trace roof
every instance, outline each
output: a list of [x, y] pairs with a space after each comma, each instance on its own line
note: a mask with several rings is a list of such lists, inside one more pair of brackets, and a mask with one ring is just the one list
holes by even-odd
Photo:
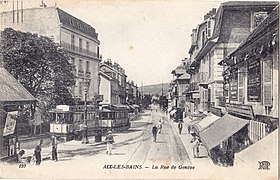
[[62, 24], [72, 28], [92, 37], [96, 39], [97, 39], [98, 35], [93, 27], [79, 19], [58, 8], [56, 8], [57, 10], [59, 19]]
[[179, 78], [176, 78], [180, 80], [190, 79], [190, 75], [187, 73], [182, 74], [184, 75], [179, 76]]
[[184, 67], [185, 66], [179, 65], [181, 66], [177, 66], [171, 73], [172, 74], [178, 75], [182, 74], [183, 75], [186, 71]]
[[99, 74], [105, 78], [109, 80], [110, 80], [114, 79], [105, 73], [101, 71], [99, 71]]
[[36, 99], [17, 81], [5, 68], [1, 67], [0, 68], [0, 100], [1, 102], [5, 102], [12, 101], [12, 102], [19, 101], [35, 101]]
[[238, 153], [235, 154], [235, 157], [234, 166], [240, 166], [245, 165], [246, 167], [250, 166], [255, 166], [259, 164], [258, 161], [263, 160], [269, 161], [271, 165], [270, 167], [277, 167], [278, 145], [278, 129], [277, 129], [262, 139], [248, 147], [242, 151]]
[[225, 10], [229, 9], [233, 10], [248, 9], [252, 9], [253, 7], [258, 8], [263, 8], [276, 6], [280, 3], [276, 1], [230, 1], [221, 4], [216, 14], [216, 20], [215, 22], [213, 35], [211, 39], [213, 39], [219, 37], [222, 23], [223, 13]]
[[278, 23], [279, 15], [279, 6], [277, 6], [269, 15], [269, 16], [260, 23], [258, 27], [254, 29], [244, 41], [231, 53], [231, 55], [235, 53], [242, 48], [247, 44], [257, 38], [261, 33], [267, 29], [273, 29], [272, 23], [273, 24], [274, 24]]
[[233, 116], [229, 114], [226, 114], [218, 120], [216, 121], [209, 127], [200, 133], [200, 137], [205, 144], [206, 148], [209, 150], [210, 150], [215, 147], [220, 143], [224, 141], [233, 135], [246, 125], [250, 122], [249, 121]]

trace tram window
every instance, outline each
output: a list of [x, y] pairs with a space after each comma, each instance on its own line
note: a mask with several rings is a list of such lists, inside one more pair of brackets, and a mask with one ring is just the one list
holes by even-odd
[[56, 119], [56, 114], [54, 113], [52, 113], [52, 121], [55, 121]]
[[57, 114], [57, 121], [61, 123], [63, 122], [63, 114]]

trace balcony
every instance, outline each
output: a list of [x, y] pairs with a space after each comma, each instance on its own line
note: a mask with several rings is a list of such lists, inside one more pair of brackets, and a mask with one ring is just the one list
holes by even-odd
[[97, 53], [81, 48], [79, 48], [79, 47], [69, 43], [62, 41], [61, 40], [61, 45], [67, 50], [73, 53], [80, 54], [80, 55], [84, 55], [92, 57], [99, 58], [97, 55]]

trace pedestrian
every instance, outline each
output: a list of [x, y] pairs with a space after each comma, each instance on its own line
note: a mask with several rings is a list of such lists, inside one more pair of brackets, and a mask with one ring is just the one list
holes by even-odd
[[52, 139], [52, 160], [57, 161], [58, 161], [57, 152], [57, 140], [55, 136], [53, 136]]
[[108, 131], [108, 135], [106, 136], [105, 140], [107, 143], [107, 149], [106, 153], [107, 155], [111, 155], [112, 153], [111, 154], [112, 150], [112, 144], [114, 143], [114, 139], [112, 133], [112, 131]]
[[24, 161], [23, 160], [23, 156], [25, 153], [25, 151], [24, 150], [20, 150], [17, 156], [17, 162], [19, 163], [23, 163]]
[[160, 119], [157, 125], [157, 127], [159, 134], [161, 133], [162, 125], [162, 123]]
[[181, 134], [183, 127], [182, 121], [179, 121], [178, 125], [179, 133], [180, 134]]
[[191, 125], [189, 125], [187, 126], [188, 132], [189, 135], [191, 131]]
[[153, 138], [153, 142], [156, 142], [157, 134], [157, 132], [158, 130], [156, 125], [154, 125], [152, 129]]
[[42, 138], [39, 143], [35, 148], [34, 153], [36, 161], [36, 165], [40, 165], [41, 163], [41, 154], [43, 141]]
[[194, 137], [193, 146], [193, 157], [195, 158], [199, 157], [199, 146], [200, 142], [198, 137], [196, 136]]

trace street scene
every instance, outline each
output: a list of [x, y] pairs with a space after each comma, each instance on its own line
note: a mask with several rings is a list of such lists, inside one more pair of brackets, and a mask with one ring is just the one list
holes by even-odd
[[0, 0], [0, 178], [7, 179], [173, 179], [278, 179], [279, 171], [278, 147], [279, 107], [279, 1], [179, 1], [97, 1], [67, 1], [57, 0], [39, 1], [35, 0], [25, 1]]

